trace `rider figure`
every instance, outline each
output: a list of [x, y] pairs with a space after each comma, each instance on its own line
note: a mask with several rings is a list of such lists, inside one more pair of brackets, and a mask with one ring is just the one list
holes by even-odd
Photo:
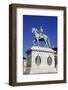
[[43, 33], [43, 29], [41, 25], [40, 30], [40, 34], [42, 37]]

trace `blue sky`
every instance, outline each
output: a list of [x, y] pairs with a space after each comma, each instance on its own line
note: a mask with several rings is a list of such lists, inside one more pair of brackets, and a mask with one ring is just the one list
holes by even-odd
[[[24, 46], [23, 44], [24, 48], [23, 50], [24, 54], [25, 57], [25, 54], [26, 56], [25, 51], [27, 51], [27, 49], [32, 47], [32, 42], [34, 38], [34, 34], [32, 34], [32, 29], [33, 27], [40, 28], [40, 26], [42, 26], [44, 34], [46, 34], [49, 38], [51, 43], [51, 47], [53, 48], [57, 48], [57, 17], [55, 16], [41, 16], [27, 15], [23, 15], [23, 26], [24, 36], [23, 34], [24, 41], [23, 39]], [[40, 46], [44, 46], [44, 43], [42, 42], [40, 42]]]

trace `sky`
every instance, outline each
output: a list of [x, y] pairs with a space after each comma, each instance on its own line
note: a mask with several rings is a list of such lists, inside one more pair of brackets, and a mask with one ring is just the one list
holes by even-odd
[[[32, 42], [34, 38], [34, 34], [32, 33], [32, 29], [33, 27], [38, 28], [40, 28], [41, 25], [43, 29], [43, 33], [47, 35], [49, 37], [51, 45], [51, 48], [57, 48], [57, 16], [42, 16], [28, 15], [23, 15], [23, 33], [24, 31], [23, 38], [23, 46], [24, 50], [23, 48], [24, 56], [26, 56], [25, 50], [26, 51], [30, 48], [32, 47], [33, 43]], [[43, 47], [44, 46], [44, 42], [40, 42], [40, 46]], [[37, 46], [37, 43], [36, 44]]]

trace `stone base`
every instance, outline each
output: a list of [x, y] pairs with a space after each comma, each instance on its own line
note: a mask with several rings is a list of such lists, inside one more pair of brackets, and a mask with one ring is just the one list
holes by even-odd
[[[41, 47], [33, 46], [32, 48], [28, 50], [28, 58], [29, 56], [28, 60], [30, 60], [30, 67], [31, 65], [29, 74], [40, 74], [38, 73], [42, 74], [45, 73], [43, 74], [48, 73], [56, 73], [57, 72], [55, 66], [54, 54], [57, 53], [55, 51], [50, 48]], [[40, 56], [41, 60], [41, 63], [38, 65], [36, 62], [36, 57], [39, 56]], [[47, 60], [49, 56], [50, 58], [51, 56], [52, 62], [51, 66], [50, 64], [49, 66]]]

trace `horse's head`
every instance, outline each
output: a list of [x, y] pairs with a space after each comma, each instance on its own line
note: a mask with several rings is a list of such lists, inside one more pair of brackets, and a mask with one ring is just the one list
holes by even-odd
[[34, 28], [32, 28], [32, 33], [34, 33]]
[[37, 28], [32, 28], [32, 33], [35, 33], [36, 29]]

